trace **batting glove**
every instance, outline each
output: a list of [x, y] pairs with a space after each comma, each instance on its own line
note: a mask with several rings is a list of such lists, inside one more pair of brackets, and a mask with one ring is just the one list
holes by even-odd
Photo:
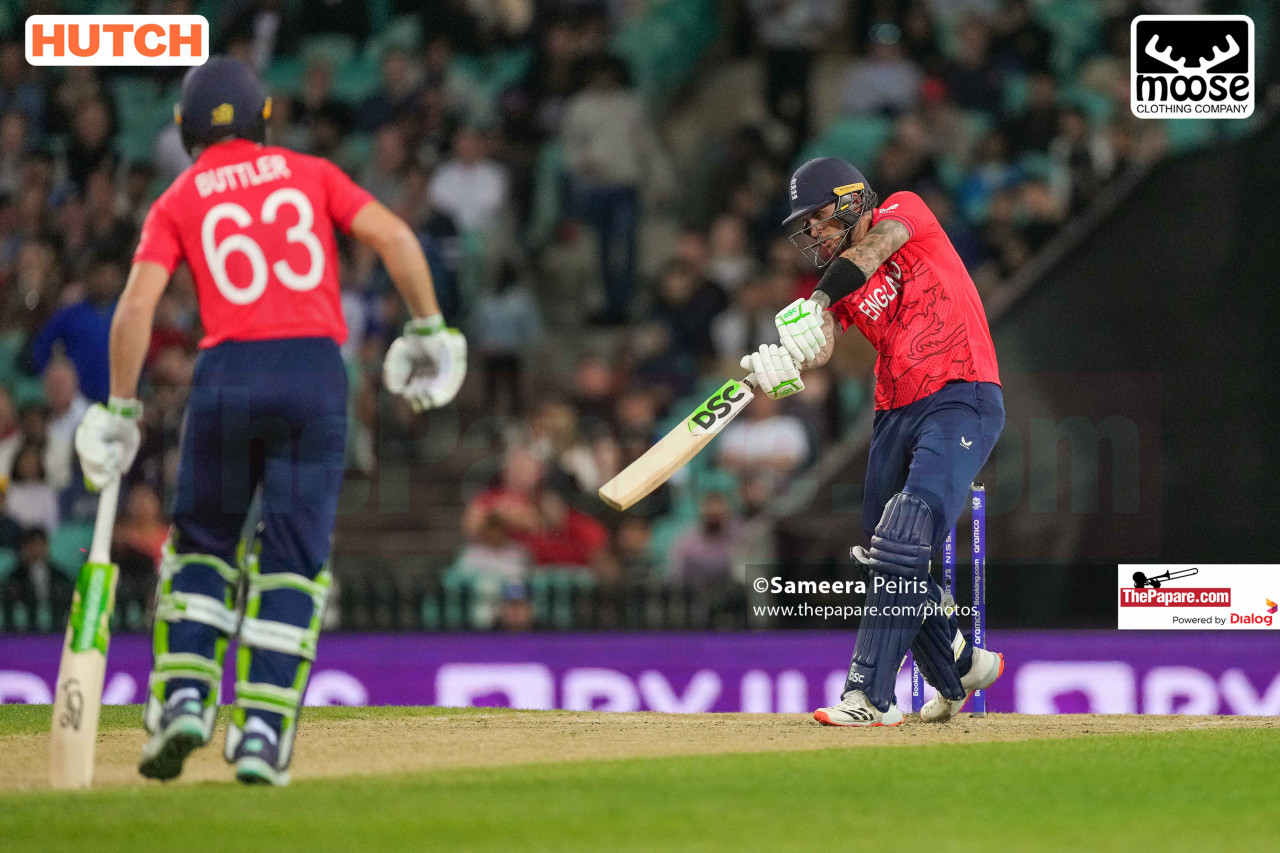
[[752, 371], [758, 388], [764, 391], [767, 396], [773, 399], [780, 399], [803, 390], [805, 386], [800, 377], [800, 372], [790, 354], [779, 345], [765, 344], [758, 351], [743, 357], [741, 366]]
[[815, 360], [826, 342], [822, 320], [822, 308], [812, 300], [800, 299], [792, 303], [775, 317], [775, 324], [779, 332], [782, 346], [786, 348], [798, 366]]
[[86, 412], [76, 431], [74, 441], [87, 487], [92, 491], [99, 491], [110, 482], [123, 475], [131, 466], [137, 454], [140, 443], [139, 421], [144, 408], [138, 400], [110, 397], [106, 405], [99, 403], [92, 405]]
[[403, 334], [392, 343], [384, 360], [383, 381], [388, 390], [404, 398], [416, 412], [447, 405], [458, 393], [466, 375], [466, 340], [460, 331], [446, 327], [442, 316], [437, 314], [427, 318], [411, 320], [405, 325]]

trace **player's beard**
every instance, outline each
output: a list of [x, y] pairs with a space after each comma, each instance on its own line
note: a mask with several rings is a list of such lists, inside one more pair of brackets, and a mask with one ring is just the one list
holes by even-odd
[[851, 232], [851, 227], [821, 242], [817, 247], [818, 256], [821, 260], [820, 266], [824, 267], [831, 263], [846, 247], [846, 243]]

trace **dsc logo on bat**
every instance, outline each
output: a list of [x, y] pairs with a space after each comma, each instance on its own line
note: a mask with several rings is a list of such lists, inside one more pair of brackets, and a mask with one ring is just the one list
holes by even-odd
[[687, 422], [690, 433], [694, 435], [715, 434], [748, 403], [753, 399], [753, 395], [746, 385], [736, 380], [730, 380], [703, 403], [689, 418]]

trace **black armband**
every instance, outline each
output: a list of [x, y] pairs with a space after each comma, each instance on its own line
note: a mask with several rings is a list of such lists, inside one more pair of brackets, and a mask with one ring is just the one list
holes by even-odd
[[829, 297], [829, 304], [834, 304], [858, 290], [867, 282], [867, 277], [857, 265], [847, 258], [839, 257], [830, 265], [815, 289], [815, 293], [820, 290]]

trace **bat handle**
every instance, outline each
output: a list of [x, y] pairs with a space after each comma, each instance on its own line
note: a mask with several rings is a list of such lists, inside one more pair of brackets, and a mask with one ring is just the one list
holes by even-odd
[[110, 549], [120, 490], [120, 477], [118, 476], [104, 486], [100, 493], [92, 542], [88, 558], [88, 562], [105, 564], [110, 562]]

